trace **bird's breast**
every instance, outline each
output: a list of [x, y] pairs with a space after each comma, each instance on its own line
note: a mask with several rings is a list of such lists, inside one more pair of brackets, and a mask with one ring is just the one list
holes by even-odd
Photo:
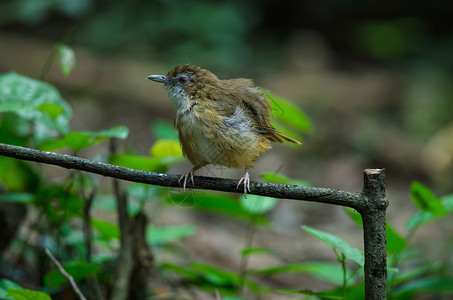
[[199, 103], [188, 110], [177, 112], [175, 124], [179, 134], [179, 138], [182, 146], [183, 152], [194, 165], [216, 164], [230, 167], [239, 168], [252, 166], [261, 152], [270, 149], [269, 142], [254, 130], [252, 121], [248, 119], [239, 106], [232, 115], [228, 117], [223, 116], [212, 107]]

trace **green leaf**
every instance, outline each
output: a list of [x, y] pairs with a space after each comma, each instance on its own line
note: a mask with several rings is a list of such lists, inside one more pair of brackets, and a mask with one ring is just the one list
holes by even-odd
[[68, 147], [75, 151], [79, 151], [84, 149], [90, 146], [109, 138], [114, 138], [123, 139], [127, 138], [129, 131], [127, 127], [121, 126], [117, 126], [104, 130], [96, 132], [86, 131], [76, 131], [70, 132], [60, 139], [52, 140], [44, 142], [40, 145], [40, 149], [46, 151], [64, 148], [64, 147]]
[[[386, 226], [387, 252], [391, 254], [398, 254], [406, 248], [406, 241], [387, 221]], [[362, 220], [360, 214], [356, 211], [350, 208], [344, 208], [345, 212], [350, 216], [353, 221], [363, 228]]]
[[[294, 290], [282, 289], [277, 290], [282, 293], [295, 294], [301, 294], [309, 296], [317, 296], [316, 300], [317, 299], [333, 299], [340, 300], [344, 299], [343, 297], [339, 296], [331, 295], [329, 291], [327, 292], [318, 292], [310, 290]], [[359, 298], [354, 298], [357, 299]]]
[[[447, 215], [437, 215], [430, 211], [418, 211], [407, 221], [406, 225], [408, 229], [414, 229], [424, 224], [444, 216]], [[448, 214], [450, 214], [453, 210], [453, 195], [447, 195], [440, 198], [440, 199], [444, 208], [447, 210]]]
[[406, 242], [404, 238], [391, 226], [389, 222], [387, 222], [386, 225], [386, 230], [387, 248], [387, 252], [391, 254], [397, 254], [403, 251], [406, 247]]
[[0, 202], [23, 203], [32, 203], [34, 200], [34, 195], [29, 193], [3, 193], [5, 194], [0, 194]]
[[350, 247], [345, 241], [338, 237], [332, 234], [328, 233], [312, 228], [308, 226], [302, 226], [303, 229], [317, 238], [323, 241], [334, 248], [340, 250], [345, 256], [347, 258], [356, 262], [362, 267], [364, 266], [364, 257], [360, 250]]
[[[273, 267], [261, 269], [250, 270], [248, 273], [252, 275], [272, 275], [284, 273], [304, 273], [309, 274], [318, 278], [329, 282], [338, 285], [343, 283], [343, 270], [341, 265], [337, 263], [317, 262], [308, 262], [310, 263], [291, 264], [281, 265]], [[351, 270], [347, 269], [347, 277], [351, 276], [352, 272]]]
[[307, 182], [302, 180], [296, 179], [291, 178], [283, 175], [272, 173], [263, 173], [262, 172], [261, 177], [268, 182], [273, 183], [281, 184], [294, 185], [308, 187], [311, 185]]
[[192, 225], [177, 225], [173, 226], [164, 226], [166, 227], [158, 226], [147, 226], [146, 236], [147, 242], [153, 245], [161, 245], [170, 242], [178, 240], [192, 235], [196, 233], [196, 227]]
[[[69, 130], [69, 120], [72, 114], [70, 106], [61, 97], [58, 91], [48, 83], [36, 80], [30, 78], [13, 72], [0, 74], [0, 112], [13, 112], [20, 117], [26, 120], [38, 122], [46, 127], [48, 131], [42, 131], [43, 137], [52, 137], [56, 134], [52, 130], [62, 133], [67, 133]], [[60, 107], [61, 111], [55, 108], [55, 105]]]
[[94, 218], [92, 218], [91, 223], [93, 227], [94, 228], [100, 233], [103, 238], [108, 240], [115, 239], [119, 239], [120, 237], [120, 232], [119, 227], [115, 224], [105, 221]]
[[34, 291], [26, 289], [8, 289], [8, 296], [16, 300], [52, 300], [49, 295], [39, 291]]
[[22, 289], [22, 287], [16, 283], [10, 280], [6, 279], [0, 279], [0, 299], [4, 299], [8, 300], [15, 299], [13, 298], [8, 296], [8, 289], [14, 289], [18, 290]]
[[160, 172], [164, 172], [166, 169], [162, 163], [158, 159], [150, 157], [141, 156], [130, 154], [116, 154], [111, 156], [110, 163], [116, 165], [138, 170], [149, 171]]
[[398, 288], [395, 295], [409, 294], [414, 293], [426, 293], [430, 292], [443, 293], [453, 293], [453, 278], [445, 276], [434, 276], [432, 277], [423, 278], [416, 280], [412, 280]]
[[[62, 264], [64, 270], [73, 277], [76, 282], [98, 272], [100, 268], [100, 264], [88, 263], [81, 261], [73, 261]], [[55, 268], [47, 273], [44, 277], [44, 285], [48, 288], [53, 288], [61, 286], [69, 283], [67, 279], [60, 273], [58, 269]]]
[[286, 124], [288, 124], [297, 129], [303, 132], [309, 131], [312, 126], [310, 119], [298, 108], [286, 99], [277, 96], [271, 93], [266, 91], [265, 96], [269, 99], [273, 112], [274, 117], [280, 120]]
[[441, 271], [443, 267], [443, 264], [440, 260], [435, 262], [429, 263], [403, 271], [397, 273], [392, 276], [394, 278], [389, 278], [389, 282], [391, 282], [394, 286], [401, 285], [401, 284], [424, 276], [428, 274], [433, 274], [433, 273]]
[[30, 187], [35, 186], [37, 181], [39, 180], [34, 170], [30, 166], [30, 165], [24, 162], [10, 157], [0, 156], [0, 182], [10, 191], [20, 191], [25, 189], [29, 186]]
[[241, 206], [247, 211], [252, 214], [263, 214], [273, 209], [277, 203], [279, 199], [274, 198], [255, 195], [248, 195], [246, 199], [244, 196], [241, 196], [240, 201]]
[[169, 156], [182, 156], [182, 150], [179, 142], [174, 140], [168, 140], [160, 139], [154, 143], [150, 150], [150, 154], [155, 157], [158, 158], [163, 158]]
[[166, 262], [160, 265], [161, 269], [171, 270], [186, 278], [186, 281], [211, 291], [216, 288], [222, 288], [230, 292], [236, 288], [240, 282], [242, 283], [252, 291], [256, 293], [266, 293], [269, 289], [258, 285], [249, 280], [243, 278], [235, 273], [219, 269], [207, 264], [197, 263], [192, 263], [187, 269], [174, 264]]
[[75, 55], [73, 49], [68, 46], [64, 44], [58, 44], [57, 46], [57, 50], [58, 58], [60, 66], [62, 72], [65, 76], [69, 75], [73, 68], [74, 68], [76, 61]]
[[98, 138], [112, 138], [123, 139], [123, 140], [127, 138], [129, 134], [129, 130], [128, 127], [118, 125], [107, 129], [96, 132], [90, 132], [92, 135]]
[[42, 103], [37, 107], [39, 111], [45, 112], [53, 119], [55, 119], [64, 112], [62, 107], [59, 105], [52, 103]]
[[411, 184], [410, 191], [410, 195], [412, 200], [418, 208], [422, 211], [428, 211], [432, 213], [437, 216], [438, 215], [442, 215], [447, 213], [447, 211], [443, 205], [439, 198], [438, 198], [425, 186], [419, 182], [415, 181]]
[[241, 253], [242, 256], [245, 256], [257, 254], [275, 254], [276, 252], [276, 250], [269, 248], [259, 247], [261, 248], [247, 248], [242, 250]]
[[232, 286], [236, 285], [239, 281], [239, 276], [235, 273], [219, 269], [210, 265], [201, 263], [191, 263], [191, 268], [196, 271], [197, 271], [201, 274], [211, 283], [218, 286], [223, 286], [227, 285]]
[[176, 130], [172, 124], [166, 121], [162, 120], [158, 120], [153, 123], [152, 126], [153, 133], [154, 133], [157, 139], [168, 139], [178, 141], [178, 134]]

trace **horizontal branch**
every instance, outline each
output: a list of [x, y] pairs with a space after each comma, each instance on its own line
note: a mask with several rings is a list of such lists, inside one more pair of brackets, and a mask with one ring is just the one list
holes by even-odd
[[[162, 186], [171, 187], [181, 187], [179, 180], [179, 175], [156, 173], [132, 169], [86, 159], [73, 156], [43, 151], [0, 143], [0, 155], [6, 156], [18, 159], [54, 165], [70, 169], [75, 169], [128, 181]], [[309, 201], [346, 206], [359, 210], [363, 204], [360, 193], [353, 193], [325, 188], [307, 187], [269, 183], [251, 182], [249, 194], [278, 198]], [[196, 176], [194, 178], [195, 186], [188, 180], [187, 188], [214, 190], [228, 192], [241, 193], [241, 190], [237, 189], [237, 180], [208, 177]]]

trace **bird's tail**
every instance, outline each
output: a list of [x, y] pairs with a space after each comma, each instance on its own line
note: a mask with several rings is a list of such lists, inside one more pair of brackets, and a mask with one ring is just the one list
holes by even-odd
[[275, 130], [274, 130], [269, 138], [271, 141], [276, 142], [283, 142], [283, 140], [297, 144], [301, 144], [302, 143], [298, 141], [279, 132]]

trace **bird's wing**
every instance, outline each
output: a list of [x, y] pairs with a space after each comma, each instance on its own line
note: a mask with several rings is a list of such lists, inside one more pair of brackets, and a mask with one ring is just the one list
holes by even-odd
[[233, 116], [237, 111], [237, 108], [240, 107], [246, 116], [252, 121], [257, 132], [261, 134], [273, 142], [282, 142], [284, 140], [298, 144], [301, 144], [296, 140], [291, 138], [277, 131], [270, 123], [271, 115], [270, 117], [271, 107], [269, 101], [261, 89], [257, 88], [252, 80], [248, 79], [239, 78], [237, 79], [222, 80], [222, 86], [221, 90], [222, 96], [229, 100], [218, 104], [218, 109], [219, 113], [229, 118]]

